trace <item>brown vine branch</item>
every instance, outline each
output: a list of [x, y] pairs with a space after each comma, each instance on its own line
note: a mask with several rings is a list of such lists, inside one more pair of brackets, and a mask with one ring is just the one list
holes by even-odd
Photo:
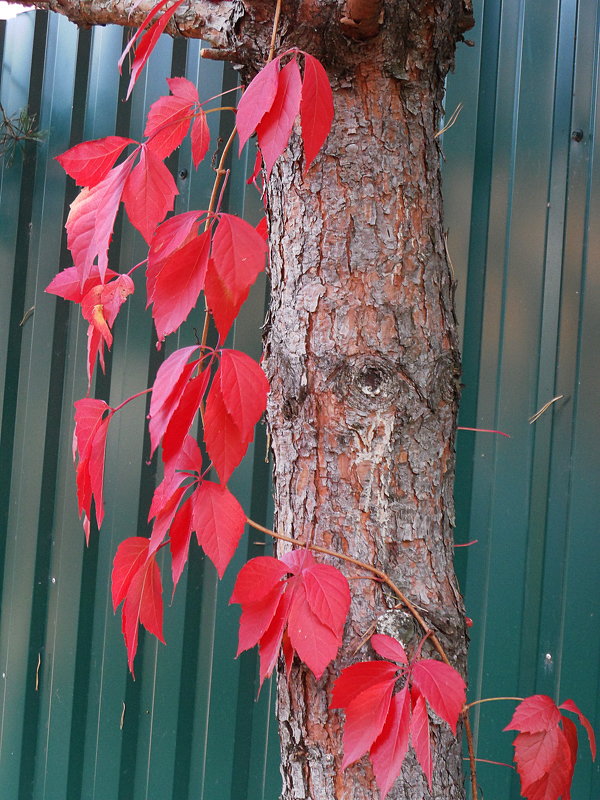
[[274, 57], [275, 50], [276, 38], [281, 10], [281, 6], [282, 4], [281, 0], [277, 0], [274, 18], [273, 27], [267, 63], [271, 61]]
[[525, 698], [519, 697], [503, 696], [505, 697], [499, 697], [485, 698], [474, 701], [468, 704], [465, 708], [468, 709], [476, 705], [488, 702], [506, 700], [522, 702]]
[[[374, 575], [394, 593], [429, 637], [440, 657], [448, 666], [452, 666], [442, 645], [421, 614], [413, 604], [385, 572], [365, 562], [334, 550], [280, 534], [246, 517], [247, 524], [273, 538], [302, 547], [307, 547], [314, 551], [337, 558], [352, 564]], [[472, 791], [472, 800], [477, 800], [478, 796], [476, 773], [476, 762], [474, 750], [472, 731], [468, 714], [470, 705], [466, 705], [462, 712], [469, 756]]]

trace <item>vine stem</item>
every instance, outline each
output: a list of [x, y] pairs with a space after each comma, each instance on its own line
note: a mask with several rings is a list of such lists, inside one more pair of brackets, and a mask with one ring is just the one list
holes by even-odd
[[275, 50], [276, 36], [278, 28], [279, 20], [281, 10], [282, 0], [277, 0], [274, 18], [272, 34], [268, 58], [267, 63], [273, 60]]
[[515, 770], [515, 767], [512, 765], [504, 762], [500, 762], [492, 760], [480, 758], [475, 758], [476, 762], [481, 763], [491, 764], [493, 765], [504, 766]]
[[[216, 170], [216, 174], [211, 193], [205, 226], [205, 231], [208, 229], [213, 219], [211, 219], [215, 206], [222, 177], [226, 175], [225, 163], [234, 140], [237, 129], [235, 124], [224, 147]], [[209, 317], [208, 309], [205, 304], [204, 320], [200, 345], [205, 347], [207, 342], [210, 318]]]
[[507, 700], [514, 701], [523, 702], [524, 698], [518, 697], [504, 696], [506, 697], [497, 697], [485, 698], [474, 701], [470, 703], [466, 706], [466, 709], [469, 709], [474, 706], [480, 704], [488, 702], [497, 701]]
[[141, 391], [129, 397], [122, 402], [112, 410], [113, 414], [122, 409], [126, 405], [130, 402], [148, 393], [152, 392], [152, 388], [148, 388]]
[[[352, 564], [374, 575], [394, 593], [418, 623], [429, 638], [444, 663], [452, 667], [445, 651], [439, 640], [418, 610], [386, 573], [367, 563], [337, 551], [280, 534], [246, 517], [247, 524], [273, 538], [303, 547], [307, 547], [314, 551], [337, 558]], [[476, 762], [474, 750], [472, 731], [468, 714], [469, 705], [465, 705], [462, 712], [469, 755], [471, 784], [473, 800], [478, 799], [476, 772]]]

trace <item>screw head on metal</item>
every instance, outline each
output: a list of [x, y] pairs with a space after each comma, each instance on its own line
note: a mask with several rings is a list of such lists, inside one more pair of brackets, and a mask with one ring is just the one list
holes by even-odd
[[583, 130], [579, 129], [577, 129], [572, 131], [571, 137], [573, 141], [577, 142], [581, 142], [583, 140], [584, 136]]

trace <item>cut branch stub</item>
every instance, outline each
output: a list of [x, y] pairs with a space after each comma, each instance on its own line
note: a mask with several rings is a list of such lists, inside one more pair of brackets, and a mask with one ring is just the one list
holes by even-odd
[[405, 406], [414, 406], [416, 400], [419, 416], [423, 409], [419, 407], [424, 398], [421, 390], [403, 368], [388, 358], [374, 354], [351, 356], [332, 374], [332, 388], [339, 399], [358, 411], [372, 411], [393, 408], [402, 411]]

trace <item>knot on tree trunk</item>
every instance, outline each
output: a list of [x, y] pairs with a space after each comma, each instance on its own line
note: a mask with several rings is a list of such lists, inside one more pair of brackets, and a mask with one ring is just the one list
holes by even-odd
[[383, 21], [383, 5], [382, 0], [347, 0], [344, 17], [340, 20], [344, 33], [351, 38], [364, 40], [376, 36]]

